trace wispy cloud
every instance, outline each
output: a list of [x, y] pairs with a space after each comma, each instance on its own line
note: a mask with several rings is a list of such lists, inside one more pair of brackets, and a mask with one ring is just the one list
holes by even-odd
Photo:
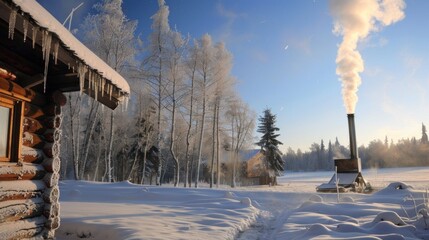
[[221, 27], [219, 37], [221, 41], [228, 42], [241, 41], [245, 40], [248, 41], [252, 38], [253, 34], [238, 34], [234, 29], [236, 22], [242, 18], [246, 17], [246, 14], [242, 13], [236, 12], [230, 9], [226, 9], [222, 3], [218, 2], [216, 6], [216, 9], [219, 15], [225, 19], [224, 23]]

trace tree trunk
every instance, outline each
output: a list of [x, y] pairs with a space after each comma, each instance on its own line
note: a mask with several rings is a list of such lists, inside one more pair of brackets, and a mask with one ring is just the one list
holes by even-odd
[[215, 137], [216, 125], [216, 102], [215, 105], [213, 108], [214, 111], [213, 112], [212, 131], [212, 155], [210, 173], [210, 188], [214, 187], [213, 186], [214, 180], [214, 164], [215, 156], [216, 150], [215, 152], [216, 141]]
[[[90, 144], [90, 140], [92, 137], [94, 131], [98, 116], [98, 110], [99, 104], [98, 102], [94, 104], [96, 105], [95, 109], [95, 115], [93, 120], [90, 125], [90, 129], [88, 131], [88, 128], [86, 134], [85, 138], [83, 162], [81, 166], [80, 178], [83, 179], [86, 168]], [[93, 108], [91, 108], [91, 112], [93, 111]], [[91, 113], [90, 113], [89, 117], [91, 117]], [[94, 99], [94, 101], [93, 104], [95, 101]]]
[[145, 173], [146, 163], [147, 155], [147, 151], [148, 145], [146, 140], [146, 144], [144, 149], [143, 158], [142, 174], [141, 184], [143, 185], [145, 182]]
[[76, 139], [76, 143], [75, 145], [74, 138], [75, 140], [74, 131], [74, 122], [73, 118], [74, 112], [72, 107], [71, 98], [71, 93], [69, 96], [70, 117], [71, 140], [72, 148], [72, 155], [74, 170], [74, 180], [78, 180], [79, 178], [79, 151], [78, 153], [79, 145], [79, 131], [80, 125], [79, 127], [80, 121], [80, 110], [81, 104], [79, 103], [78, 105], [78, 100], [80, 100], [80, 96], [76, 99], [76, 103], [75, 106], [78, 106], [78, 124], [76, 134], [77, 135]]
[[94, 172], [93, 181], [96, 181], [97, 179], [97, 177], [99, 169], [100, 160], [102, 152], [102, 148], [101, 145], [102, 147], [101, 141], [102, 143], [102, 137], [101, 130], [99, 134], [99, 139], [98, 150], [96, 164]]
[[236, 158], [234, 144], [234, 116], [232, 117], [231, 126], [231, 158], [233, 162], [232, 178], [231, 181], [231, 187], [234, 188], [236, 187], [236, 181], [235, 183], [236, 177]]
[[113, 126], [114, 118], [114, 113], [112, 109], [111, 114], [111, 121], [110, 132], [110, 136], [108, 152], [108, 164], [107, 168], [108, 176], [108, 182], [113, 182], [112, 173], [112, 166], [111, 168], [112, 160], [112, 156], [113, 140], [114, 124]]
[[217, 179], [216, 184], [217, 188], [219, 188], [220, 182], [221, 167], [220, 162], [220, 149], [219, 132], [219, 119], [220, 103], [218, 102], [216, 110], [216, 148], [217, 170]]
[[200, 169], [202, 153], [202, 148], [204, 133], [205, 118], [206, 110], [206, 103], [205, 88], [203, 91], [202, 113], [201, 126], [199, 143], [198, 152], [198, 157], [196, 173], [195, 186], [195, 188], [198, 188], [199, 178]]
[[131, 176], [133, 172], [138, 159], [138, 155], [140, 150], [139, 144], [137, 142], [136, 151], [136, 152], [134, 156], [134, 160], [130, 170], [128, 174], [127, 173], [127, 177], [126, 180], [130, 180], [131, 178]]
[[[189, 164], [190, 164], [189, 154], [190, 142], [190, 136], [192, 127], [193, 115], [193, 105], [194, 91], [195, 71], [195, 70], [192, 72], [191, 83], [191, 87], [190, 106], [189, 121], [186, 138], [186, 150], [185, 155], [186, 161], [185, 176], [184, 187], [186, 188], [189, 177], [190, 178], [189, 174], [190, 168]], [[194, 68], [192, 69], [195, 69], [196, 63], [196, 60], [194, 63]], [[191, 187], [191, 179], [189, 182], [189, 187]]]
[[[174, 161], [175, 168], [174, 181], [174, 186], [177, 187], [179, 183], [179, 173], [180, 175], [179, 161], [176, 155], [174, 150], [175, 138], [175, 120], [176, 108], [176, 104], [175, 100], [173, 100], [172, 119], [171, 125], [170, 142], [170, 149], [169, 147], [170, 153]], [[174, 86], [173, 89], [175, 88]]]

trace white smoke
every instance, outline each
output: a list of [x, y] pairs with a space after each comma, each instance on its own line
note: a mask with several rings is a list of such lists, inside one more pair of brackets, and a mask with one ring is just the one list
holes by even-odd
[[330, 10], [334, 20], [334, 26], [333, 33], [343, 36], [343, 41], [339, 47], [336, 60], [337, 66], [336, 72], [339, 76], [342, 83], [342, 94], [347, 113], [354, 113], [356, 104], [358, 99], [357, 95], [358, 87], [361, 83], [361, 79], [359, 75], [364, 69], [364, 63], [360, 54], [357, 50], [357, 45], [359, 41], [367, 37], [370, 32], [375, 31], [379, 31], [383, 27], [401, 20], [406, 16], [403, 11], [405, 4], [403, 0], [330, 0]]

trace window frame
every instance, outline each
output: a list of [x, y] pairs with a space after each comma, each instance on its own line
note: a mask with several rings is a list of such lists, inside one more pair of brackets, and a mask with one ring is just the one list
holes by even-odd
[[0, 162], [18, 162], [19, 158], [20, 158], [21, 148], [22, 124], [23, 120], [24, 103], [21, 99], [4, 94], [0, 93], [0, 106], [10, 109], [9, 120], [9, 125], [6, 151], [6, 157], [0, 156]]

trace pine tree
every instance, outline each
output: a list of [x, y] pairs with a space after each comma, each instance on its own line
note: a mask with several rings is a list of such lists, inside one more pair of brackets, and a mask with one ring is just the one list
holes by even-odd
[[[279, 128], [275, 127], [276, 119], [276, 115], [272, 114], [270, 109], [264, 110], [264, 115], [259, 117], [260, 124], [259, 124], [257, 132], [262, 133], [261, 140], [256, 144], [262, 148], [260, 149], [264, 152], [266, 160], [268, 164], [268, 168], [274, 171], [276, 176], [280, 176], [280, 172], [284, 171], [284, 162], [282, 158], [282, 152], [278, 149], [278, 145], [283, 144], [276, 138], [280, 135], [274, 132], [279, 131]], [[276, 182], [274, 179], [274, 185]]]
[[428, 136], [426, 132], [428, 131], [426, 131], [426, 127], [422, 122], [422, 134], [421, 143], [423, 144], [427, 144], [429, 143]]

